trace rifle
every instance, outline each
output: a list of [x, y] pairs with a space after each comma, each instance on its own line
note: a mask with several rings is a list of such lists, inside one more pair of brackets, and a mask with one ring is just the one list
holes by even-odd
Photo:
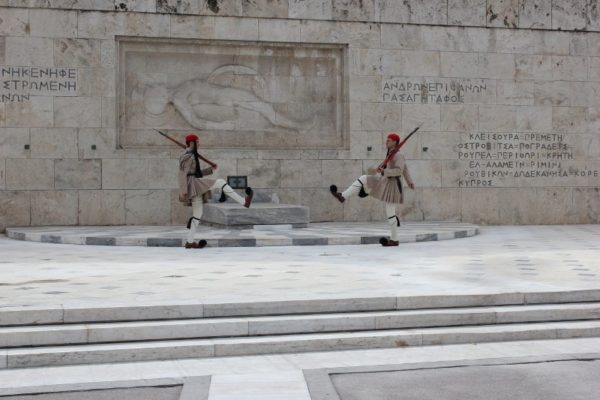
[[[153, 129], [163, 136], [176, 144], [181, 147], [187, 150], [187, 146], [180, 142], [176, 139], [159, 130], [155, 129]], [[214, 163], [202, 156], [202, 155], [198, 154], [198, 157], [202, 160], [209, 164], [212, 168], [216, 169], [218, 165]]]
[[406, 138], [396, 145], [396, 146], [385, 159], [377, 168], [378, 170], [382, 170], [386, 168], [390, 160], [397, 154], [400, 149], [413, 134], [417, 132], [422, 125], [424, 123], [421, 123], [421, 124], [408, 134]]

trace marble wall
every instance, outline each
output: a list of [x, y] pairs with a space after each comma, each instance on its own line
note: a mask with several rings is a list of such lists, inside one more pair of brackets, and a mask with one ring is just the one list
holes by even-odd
[[[345, 186], [382, 158], [385, 133], [396, 131], [403, 135], [422, 122], [421, 130], [403, 149], [417, 189], [408, 192], [401, 213], [403, 220], [457, 220], [486, 224], [598, 223], [600, 219], [600, 19], [596, 0], [404, 0], [172, 0], [0, 0], [0, 227], [30, 225], [167, 224], [184, 222], [189, 212], [176, 201], [176, 175], [179, 150], [150, 135], [148, 128], [159, 127], [181, 135], [189, 129], [205, 130], [204, 155], [220, 164], [219, 175], [248, 175], [251, 186], [277, 192], [282, 201], [310, 206], [312, 221], [379, 220], [384, 216], [381, 204], [369, 198], [349, 200], [342, 208], [328, 193], [330, 183]], [[243, 114], [248, 123], [228, 127], [221, 121], [188, 118], [170, 102], [173, 118], [165, 122], [161, 108], [147, 100], [190, 79], [207, 79], [218, 66], [230, 65], [226, 48], [244, 56], [257, 72], [285, 70], [259, 79], [247, 70], [224, 74], [220, 79], [251, 79], [252, 94], [260, 93], [261, 79], [268, 95], [260, 95], [257, 115]], [[333, 63], [321, 77], [317, 61], [308, 60], [295, 76], [290, 67], [302, 54], [312, 51]], [[311, 114], [317, 115], [319, 129], [305, 129]], [[289, 82], [305, 75], [315, 77], [304, 85]], [[221, 140], [221, 132], [230, 132], [228, 141]]]

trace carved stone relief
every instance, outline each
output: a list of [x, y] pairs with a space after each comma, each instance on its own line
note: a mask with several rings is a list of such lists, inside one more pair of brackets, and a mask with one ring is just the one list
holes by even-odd
[[120, 41], [120, 93], [119, 98], [120, 122], [120, 144], [123, 148], [168, 145], [152, 129], [159, 129], [181, 137], [191, 130], [200, 133], [202, 147], [223, 148], [342, 148], [346, 146], [345, 131], [345, 108], [344, 51], [342, 47], [277, 45], [227, 42], [145, 41]]

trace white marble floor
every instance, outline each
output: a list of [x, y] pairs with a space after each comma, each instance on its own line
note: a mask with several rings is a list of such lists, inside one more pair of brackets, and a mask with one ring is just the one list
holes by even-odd
[[0, 236], [0, 305], [70, 306], [120, 304], [158, 304], [239, 302], [446, 294], [476, 294], [529, 291], [600, 289], [600, 225], [580, 225], [576, 226], [541, 226], [483, 227], [479, 236], [447, 241], [409, 243], [393, 248], [384, 248], [378, 245], [338, 246], [296, 246], [241, 248], [208, 248], [200, 250], [117, 246], [85, 246], [17, 241]]

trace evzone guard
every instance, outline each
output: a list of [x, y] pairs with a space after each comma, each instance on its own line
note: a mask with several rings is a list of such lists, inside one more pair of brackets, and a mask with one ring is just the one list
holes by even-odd
[[[179, 186], [179, 199], [184, 205], [192, 207], [193, 213], [187, 224], [189, 230], [186, 243], [184, 248], [204, 248], [207, 243], [205, 239], [195, 243], [194, 237], [201, 218], [203, 213], [203, 203], [207, 202], [211, 191], [217, 189], [221, 189], [221, 196], [218, 202], [224, 202], [229, 197], [246, 208], [250, 207], [253, 196], [253, 190], [249, 187], [245, 189], [246, 195], [245, 199], [236, 193], [223, 179], [216, 178], [209, 178], [217, 168], [216, 164], [205, 158], [198, 153], [198, 136], [190, 132], [185, 138], [186, 144], [186, 151], [180, 156], [178, 180]], [[208, 168], [202, 168], [200, 161], [201, 160], [208, 164]], [[159, 131], [162, 135], [175, 142], [181, 144]]]
[[414, 184], [410, 176], [408, 168], [404, 157], [398, 152], [403, 145], [420, 127], [417, 127], [401, 142], [399, 135], [395, 133], [390, 133], [386, 140], [387, 156], [384, 161], [377, 166], [369, 169], [367, 175], [363, 175], [351, 184], [344, 192], [340, 193], [336, 185], [331, 185], [330, 190], [332, 194], [339, 202], [344, 203], [349, 197], [358, 193], [359, 197], [366, 197], [370, 195], [385, 203], [386, 214], [391, 233], [390, 239], [382, 237], [379, 242], [383, 246], [398, 246], [398, 240], [397, 227], [400, 226], [400, 221], [397, 215], [396, 210], [397, 205], [403, 203], [403, 194], [401, 176], [405, 179], [408, 186], [412, 191], [414, 188]]

